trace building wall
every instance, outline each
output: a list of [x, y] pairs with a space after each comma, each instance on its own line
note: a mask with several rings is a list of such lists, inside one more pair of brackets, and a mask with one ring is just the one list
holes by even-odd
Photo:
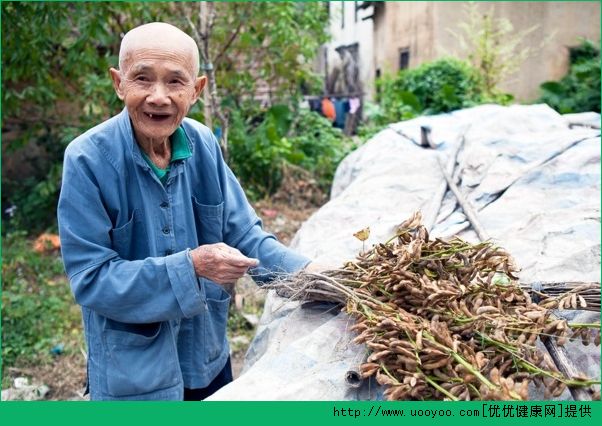
[[[359, 46], [360, 80], [363, 84], [366, 98], [371, 99], [374, 91], [374, 73], [373, 50], [374, 46], [373, 39], [373, 19], [363, 20], [361, 18], [371, 14], [371, 9], [357, 11], [357, 21], [355, 14], [355, 5], [362, 2], [348, 1], [334, 1], [330, 3], [330, 28], [331, 40], [326, 46], [327, 55], [326, 60], [329, 73], [335, 66], [340, 65], [340, 56], [335, 49], [339, 46], [344, 45], [349, 45], [357, 42]], [[325, 61], [323, 58], [320, 62], [321, 72], [324, 72]], [[344, 14], [344, 26], [343, 23], [343, 12]]]
[[[597, 44], [600, 40], [600, 2], [493, 2], [477, 4], [481, 13], [490, 13], [493, 9], [493, 15], [510, 21], [517, 32], [536, 26], [535, 30], [526, 38], [524, 44], [532, 49], [531, 54], [518, 70], [501, 85], [502, 89], [515, 95], [518, 100], [524, 101], [535, 100], [540, 96], [539, 85], [544, 81], [561, 79], [566, 73], [569, 65], [569, 47], [579, 45], [579, 36], [594, 40]], [[447, 52], [458, 52], [461, 56], [466, 57], [466, 52], [461, 52], [457, 39], [450, 34], [449, 29], [455, 32], [459, 31], [458, 24], [464, 20], [464, 8], [457, 4], [441, 2], [435, 4], [435, 8], [433, 25], [436, 45], [434, 57], [442, 56]]]
[[[568, 67], [568, 48], [578, 44], [578, 37], [584, 37], [598, 42], [600, 38], [600, 2], [484, 2], [476, 4], [483, 13], [493, 9], [494, 16], [509, 19], [516, 31], [524, 30], [533, 26], [538, 26], [525, 41], [533, 50], [531, 55], [523, 64], [517, 72], [501, 85], [502, 89], [514, 94], [517, 99], [523, 101], [536, 99], [539, 95], [539, 85], [546, 80], [557, 80], [566, 74]], [[399, 68], [399, 50], [409, 46], [410, 54], [410, 68], [446, 55], [466, 57], [468, 53], [461, 50], [460, 43], [449, 31], [459, 32], [458, 24], [465, 20], [464, 3], [454, 2], [385, 2], [380, 5], [374, 20], [374, 58], [375, 70], [380, 68], [382, 73], [396, 73]], [[549, 40], [543, 45], [545, 39]]]
[[434, 53], [433, 13], [435, 9], [435, 2], [384, 2], [378, 6], [374, 21], [374, 49], [375, 55], [374, 60], [376, 69], [380, 69], [382, 74], [395, 73], [399, 70], [399, 57], [401, 49], [409, 48], [410, 54], [409, 68], [411, 68], [431, 59]]

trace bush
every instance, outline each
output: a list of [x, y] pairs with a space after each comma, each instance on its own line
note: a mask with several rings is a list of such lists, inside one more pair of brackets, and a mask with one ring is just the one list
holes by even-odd
[[571, 50], [570, 67], [567, 75], [559, 81], [549, 81], [541, 84], [542, 95], [539, 101], [547, 104], [562, 114], [591, 111], [600, 112], [600, 92], [601, 88], [600, 75], [601, 71], [600, 62], [600, 51], [590, 40], [583, 40], [581, 45]]
[[48, 255], [37, 253], [31, 249], [31, 241], [27, 240], [24, 232], [9, 233], [3, 240], [2, 293], [2, 357], [3, 371], [17, 362], [26, 364], [50, 358], [51, 347], [60, 343], [64, 343], [67, 351], [73, 351], [81, 342], [81, 315], [78, 307], [73, 301], [68, 282], [64, 276], [62, 263], [58, 254]]
[[481, 94], [481, 81], [476, 71], [466, 62], [451, 58], [446, 58], [424, 64], [414, 69], [402, 70], [394, 78], [388, 77], [383, 78], [377, 83], [380, 104], [383, 110], [381, 121], [393, 122], [411, 118], [421, 114], [434, 114], [476, 105], [484, 100]]
[[442, 113], [486, 103], [508, 104], [513, 100], [513, 96], [509, 94], [496, 92], [488, 95], [483, 79], [475, 68], [467, 62], [452, 58], [446, 58], [423, 64], [417, 68], [400, 71], [396, 76], [386, 76], [377, 81], [377, 97], [378, 105], [366, 104], [366, 120], [358, 131], [360, 138], [365, 139], [371, 137], [388, 124], [413, 118], [422, 115]]
[[332, 123], [315, 112], [303, 110], [296, 112], [284, 105], [276, 105], [263, 112], [235, 111], [231, 118], [231, 125], [229, 139], [230, 164], [234, 172], [241, 181], [250, 198], [257, 199], [273, 194], [279, 187], [282, 177], [282, 168], [286, 163], [299, 166], [311, 172], [324, 190], [328, 189], [337, 166], [344, 156], [353, 148], [351, 142], [346, 139], [340, 130], [332, 127]]
[[262, 113], [254, 111], [242, 112], [238, 110], [233, 110], [229, 133], [229, 160], [231, 168], [244, 185], [247, 195], [253, 199], [259, 198], [275, 191], [281, 177], [279, 173], [281, 164], [291, 152], [292, 146], [283, 137], [286, 133], [290, 125], [290, 118], [286, 107], [279, 105], [273, 107]]
[[289, 158], [290, 162], [311, 172], [324, 192], [328, 193], [337, 167], [346, 155], [357, 147], [350, 139], [345, 137], [340, 129], [333, 127], [331, 122], [317, 113], [305, 110], [298, 112], [298, 119], [295, 123], [292, 132], [293, 136], [289, 139], [294, 149], [293, 153]]

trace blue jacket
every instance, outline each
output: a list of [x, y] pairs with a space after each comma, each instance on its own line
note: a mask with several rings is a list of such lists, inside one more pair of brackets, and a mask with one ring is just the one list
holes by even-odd
[[260, 265], [251, 272], [258, 281], [269, 280], [278, 272], [287, 273], [302, 269], [310, 260], [289, 250], [261, 228], [261, 224], [234, 175], [223, 161], [218, 143], [208, 128], [191, 119], [184, 119], [182, 126], [190, 144], [192, 157], [172, 163], [169, 177], [163, 186], [146, 162], [134, 138], [128, 112], [124, 109], [120, 114], [95, 127], [71, 142], [65, 153], [62, 186], [58, 208], [58, 218], [64, 264], [76, 302], [81, 305], [88, 353], [88, 380], [91, 398], [95, 400], [112, 399], [182, 399], [183, 388], [201, 388], [207, 386], [224, 366], [229, 352], [226, 336], [229, 296], [220, 286], [195, 274], [189, 250], [203, 244], [223, 242], [260, 261]]

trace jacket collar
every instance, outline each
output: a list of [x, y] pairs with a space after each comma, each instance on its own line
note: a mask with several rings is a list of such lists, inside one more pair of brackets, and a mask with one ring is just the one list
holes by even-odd
[[[122, 111], [117, 115], [120, 131], [127, 150], [131, 154], [134, 161], [139, 165], [150, 170], [150, 167], [144, 159], [141, 149], [135, 140], [134, 133], [130, 117], [126, 107], [124, 107]], [[180, 132], [179, 133], [178, 137], [184, 137], [188, 146], [190, 155], [187, 155], [184, 159], [192, 155], [194, 146], [185, 130]], [[178, 129], [183, 129], [183, 122]]]

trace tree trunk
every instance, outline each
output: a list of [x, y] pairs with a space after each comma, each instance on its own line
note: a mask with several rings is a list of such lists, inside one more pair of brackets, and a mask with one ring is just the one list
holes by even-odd
[[192, 8], [188, 5], [182, 3], [181, 7], [185, 15], [185, 17], [193, 33], [193, 37], [198, 45], [202, 62], [201, 67], [202, 72], [206, 75], [208, 81], [206, 91], [204, 95], [204, 111], [205, 123], [209, 128], [213, 130], [216, 120], [220, 123], [221, 129], [221, 134], [219, 140], [220, 147], [225, 160], [228, 161], [228, 118], [222, 111], [219, 97], [217, 91], [217, 85], [215, 75], [215, 70], [210, 51], [210, 42], [212, 30], [216, 16], [215, 5], [213, 2], [208, 2], [204, 1], [199, 3], [197, 21], [197, 25], [194, 24], [192, 17]]

